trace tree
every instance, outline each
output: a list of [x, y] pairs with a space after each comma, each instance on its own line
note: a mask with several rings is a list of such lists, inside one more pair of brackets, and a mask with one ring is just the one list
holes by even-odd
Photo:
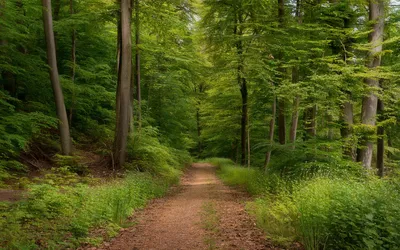
[[137, 102], [138, 108], [137, 106], [138, 117], [137, 117], [139, 125], [139, 130], [140, 130], [142, 122], [142, 111], [141, 98], [142, 100], [141, 93], [141, 67], [140, 62], [141, 64], [140, 53], [140, 11], [139, 0], [135, 0], [135, 30], [136, 34], [135, 37], [136, 59], [135, 70], [136, 90]]
[[117, 122], [116, 133], [114, 143], [114, 162], [117, 167], [123, 166], [126, 160], [126, 150], [129, 131], [131, 98], [130, 99], [131, 88], [132, 56], [131, 31], [131, 0], [120, 0], [121, 19], [121, 48], [120, 59], [118, 88], [117, 95], [117, 111], [120, 111], [117, 115]]
[[[373, 30], [369, 35], [370, 49], [367, 60], [367, 67], [372, 71], [381, 65], [381, 56], [383, 39], [384, 25], [384, 10], [385, 6], [383, 0], [369, 0], [369, 19], [373, 24]], [[363, 98], [362, 105], [362, 124], [370, 131], [375, 131], [376, 119], [378, 103], [378, 98], [376, 92], [379, 87], [379, 80], [376, 75], [374, 75], [365, 79], [365, 83], [369, 93]], [[374, 144], [367, 134], [363, 139], [362, 146], [359, 159], [364, 167], [367, 169], [371, 169], [373, 150], [373, 146]]]
[[66, 111], [63, 94], [59, 78], [57, 62], [56, 55], [56, 51], [54, 35], [53, 26], [52, 14], [51, 7], [51, 0], [42, 0], [43, 12], [43, 19], [44, 27], [47, 49], [47, 56], [49, 68], [50, 78], [53, 90], [56, 107], [57, 114], [59, 121], [59, 129], [61, 141], [62, 154], [66, 155], [70, 155], [72, 151], [71, 144], [71, 140], [70, 136], [69, 125]]

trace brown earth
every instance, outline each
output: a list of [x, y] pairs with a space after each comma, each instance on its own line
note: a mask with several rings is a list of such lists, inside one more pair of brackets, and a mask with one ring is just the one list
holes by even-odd
[[[250, 198], [244, 193], [230, 188], [222, 184], [215, 174], [215, 168], [209, 164], [201, 163], [195, 163], [187, 172], [183, 178], [180, 187], [165, 198], [155, 200], [145, 209], [134, 216], [133, 222], [137, 222], [136, 226], [122, 230], [119, 236], [97, 248], [91, 249], [106, 250], [120, 249], [139, 250], [173, 250], [222, 249], [226, 250], [243, 249], [247, 250], [276, 249], [264, 237], [262, 231], [258, 229], [254, 221], [245, 211], [245, 202]], [[211, 231], [205, 223], [205, 216], [214, 216], [206, 214], [204, 210], [208, 203], [215, 209], [216, 226]]]

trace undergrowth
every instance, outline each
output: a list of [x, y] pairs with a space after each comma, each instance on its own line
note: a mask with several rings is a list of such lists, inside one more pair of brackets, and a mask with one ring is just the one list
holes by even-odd
[[176, 179], [156, 178], [148, 174], [132, 173], [122, 180], [116, 181], [111, 184], [95, 187], [80, 184], [74, 187], [58, 186], [47, 184], [34, 185], [29, 188], [29, 192], [26, 199], [16, 203], [1, 203], [0, 218], [0, 233], [1, 245], [7, 249], [57, 249], [74, 248], [83, 243], [89, 243], [93, 241], [90, 237], [90, 230], [97, 227], [104, 228], [106, 235], [115, 234], [134, 210], [143, 207], [148, 200], [163, 195], [169, 186]]
[[[285, 178], [280, 171], [270, 170], [266, 172], [255, 169], [250, 169], [237, 166], [229, 160], [215, 158], [206, 160], [219, 167], [219, 175], [223, 181], [229, 185], [240, 185], [256, 196], [255, 201], [249, 203], [247, 207], [256, 217], [258, 226], [264, 229], [268, 237], [277, 244], [288, 247], [292, 242], [300, 242], [307, 249], [397, 249], [400, 244], [400, 194], [398, 186], [386, 180], [379, 179], [367, 175], [361, 176], [354, 167], [348, 173], [332, 174], [327, 171], [310, 176], [305, 175], [301, 178]], [[324, 170], [336, 167], [325, 165]]]

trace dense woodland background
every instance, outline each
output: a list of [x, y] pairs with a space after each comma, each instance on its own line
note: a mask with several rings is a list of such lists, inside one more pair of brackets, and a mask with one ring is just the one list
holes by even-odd
[[[90, 229], [111, 222], [118, 225], [138, 206], [143, 206], [146, 200], [162, 194], [169, 185], [177, 181], [183, 165], [195, 158], [220, 157], [252, 169], [228, 167], [218, 161], [224, 178], [231, 184], [247, 185], [251, 192], [267, 197], [257, 203], [256, 216], [277, 223], [264, 229], [280, 244], [299, 240], [308, 249], [347, 247], [358, 249], [393, 249], [400, 244], [399, 204], [400, 124], [399, 46], [400, 24], [400, 8], [397, 3], [383, 0], [198, 0], [84, 0], [34, 0], [0, 0], [0, 184], [3, 188], [29, 190], [30, 198], [20, 203], [5, 203], [1, 225], [5, 227], [0, 243], [10, 248], [25, 249], [60, 247], [61, 242], [67, 246], [93, 243], [89, 235]], [[104, 207], [99, 218], [88, 216], [96, 213], [89, 209], [69, 224], [77, 205], [98, 207], [105, 201], [116, 206]], [[85, 205], [73, 194], [89, 197], [95, 191], [104, 198]], [[57, 237], [48, 235], [55, 220], [59, 220]], [[304, 208], [310, 209], [310, 217], [294, 215]], [[126, 177], [115, 182], [99, 178], [106, 176]], [[72, 232], [75, 240], [66, 242], [65, 232]], [[136, 193], [124, 193], [132, 185], [138, 189]], [[359, 214], [361, 219], [354, 222], [350, 213]], [[355, 232], [353, 236], [346, 235], [350, 230]], [[313, 208], [306, 200], [317, 204]], [[17, 232], [25, 237], [16, 238]]]

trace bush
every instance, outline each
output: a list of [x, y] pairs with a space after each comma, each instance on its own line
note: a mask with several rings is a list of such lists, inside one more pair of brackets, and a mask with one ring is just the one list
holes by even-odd
[[265, 230], [267, 234], [274, 242], [286, 246], [295, 241], [301, 241], [306, 249], [397, 249], [400, 244], [400, 191], [399, 186], [386, 180], [371, 178], [359, 178], [358, 174], [354, 176], [346, 174], [347, 178], [317, 176], [313, 178], [297, 178], [297, 182], [289, 182], [272, 171], [265, 173], [255, 169], [248, 169], [235, 166], [230, 162], [218, 160], [212, 160], [219, 165], [221, 178], [229, 185], [239, 185], [243, 186], [252, 193], [262, 197], [248, 204], [248, 208], [257, 217], [257, 224]]
[[175, 149], [162, 144], [161, 143], [158, 138], [158, 133], [157, 129], [150, 127], [144, 127], [140, 133], [136, 133], [134, 138], [128, 142], [128, 155], [132, 163], [128, 165], [128, 169], [135, 169], [144, 172], [148, 172], [154, 175], [163, 176], [169, 179], [173, 179], [177, 184], [180, 175], [182, 166], [191, 162], [191, 158], [188, 152]]
[[152, 177], [148, 174], [130, 174], [125, 179], [106, 185], [93, 188], [81, 184], [74, 187], [62, 187], [46, 184], [35, 185], [31, 186], [26, 200], [15, 203], [2, 203], [0, 207], [0, 245], [8, 249], [29, 249], [46, 248], [61, 249], [75, 247], [83, 242], [87, 242], [92, 240], [89, 236], [90, 230], [95, 227], [110, 228], [115, 231], [124, 224], [125, 219], [132, 214], [134, 210], [143, 207], [148, 200], [163, 195], [173, 180]]

